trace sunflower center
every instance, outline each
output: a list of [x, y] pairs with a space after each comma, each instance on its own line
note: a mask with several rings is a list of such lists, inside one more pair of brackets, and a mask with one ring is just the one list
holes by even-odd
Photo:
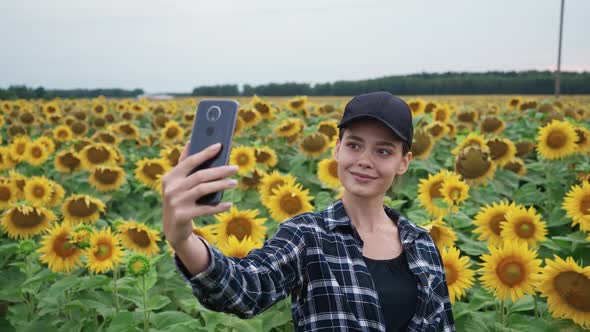
[[560, 131], [553, 131], [548, 135], [547, 140], [547, 144], [550, 148], [554, 149], [558, 149], [561, 148], [566, 145], [567, 139], [566, 135], [562, 132]]
[[444, 129], [444, 127], [437, 123], [435, 124], [428, 129], [429, 133], [434, 137], [438, 137], [443, 133]]
[[450, 190], [450, 195], [449, 195], [452, 201], [456, 202], [457, 201], [461, 198], [461, 189], [456, 187], [455, 187]]
[[449, 264], [444, 267], [445, 269], [445, 273], [447, 281], [447, 284], [450, 286], [454, 284], [458, 278], [458, 273], [454, 265], [450, 264]]
[[41, 148], [37, 146], [35, 146], [34, 148], [33, 146], [31, 153], [33, 157], [38, 159], [39, 158], [43, 155], [42, 152]]
[[271, 155], [265, 151], [262, 151], [256, 150], [256, 156], [257, 162], [262, 163], [263, 163], [270, 159]]
[[26, 214], [19, 209], [13, 212], [11, 220], [14, 226], [21, 229], [33, 228], [40, 224], [45, 220], [45, 216], [36, 209], [33, 209]]
[[502, 122], [497, 118], [493, 117], [489, 117], [484, 120], [481, 127], [483, 132], [489, 133], [493, 132], [501, 127]]
[[245, 166], [249, 164], [250, 158], [245, 154], [239, 154], [236, 159], [239, 166]]
[[442, 197], [441, 190], [443, 182], [443, 180], [439, 180], [441, 181], [434, 182], [430, 187], [429, 193], [432, 198], [438, 198]]
[[63, 233], [58, 235], [54, 241], [53, 246], [53, 250], [58, 256], [62, 258], [66, 258], [71, 256], [76, 253], [77, 249], [74, 245], [72, 245], [68, 238], [68, 233]]
[[149, 163], [143, 167], [143, 173], [147, 175], [149, 177], [154, 180], [157, 180], [159, 175], [163, 174], [164, 170], [162, 166], [156, 163]]
[[295, 124], [291, 122], [279, 127], [279, 131], [284, 132], [288, 132], [293, 128]]
[[26, 149], [26, 143], [19, 143], [16, 148], [16, 152], [20, 155], [24, 154], [24, 153]]
[[260, 181], [264, 174], [261, 173], [256, 169], [249, 178], [248, 176], [241, 177], [242, 182], [247, 188], [248, 189], [253, 189], [257, 188], [260, 183]]
[[435, 120], [445, 122], [447, 118], [447, 114], [446, 110], [442, 109], [435, 111]]
[[458, 114], [458, 120], [462, 122], [473, 122], [475, 117], [475, 113], [473, 112], [463, 112]]
[[504, 168], [509, 170], [515, 173], [519, 173], [521, 171], [522, 167], [522, 165], [518, 162], [508, 162], [508, 163], [504, 165]]
[[535, 229], [534, 225], [532, 224], [528, 221], [521, 221], [516, 228], [516, 232], [519, 237], [522, 238], [528, 238], [533, 237]]
[[116, 142], [116, 140], [115, 136], [109, 133], [101, 133], [99, 136], [100, 140], [103, 142], [107, 143], [112, 144]]
[[315, 133], [305, 138], [302, 143], [302, 147], [305, 151], [312, 152], [318, 152], [322, 151], [325, 147], [327, 143], [326, 136], [322, 134], [318, 133]]
[[280, 202], [280, 206], [282, 210], [289, 214], [295, 214], [299, 212], [302, 208], [302, 204], [300, 200], [296, 195], [290, 194], [286, 194], [281, 197]]
[[112, 184], [116, 182], [119, 178], [119, 173], [115, 171], [108, 169], [97, 169], [95, 173], [96, 179], [100, 182], [104, 184]]
[[506, 259], [499, 263], [496, 269], [496, 273], [499, 278], [503, 283], [512, 287], [517, 285], [523, 281], [525, 277], [525, 272], [523, 266], [518, 262]]
[[301, 101], [292, 101], [291, 104], [292, 108], [299, 109], [297, 108], [301, 107], [303, 102]]
[[573, 271], [565, 271], [556, 276], [553, 282], [554, 286], [561, 297], [564, 300], [570, 305], [576, 309], [586, 313], [590, 313], [590, 279], [584, 275]]
[[474, 147], [470, 147], [463, 150], [458, 157], [456, 163], [456, 168], [457, 172], [463, 176], [468, 179], [476, 179], [485, 175], [491, 168], [492, 164], [487, 153], [482, 152], [479, 148]]
[[252, 121], [256, 118], [255, 113], [250, 110], [247, 110], [242, 113], [242, 118], [244, 121], [248, 123]]
[[30, 124], [34, 122], [34, 118], [32, 114], [28, 112], [24, 113], [23, 113], [20, 118], [23, 123], [26, 124]]
[[237, 217], [229, 221], [227, 228], [227, 235], [234, 235], [241, 242], [245, 236], [251, 236], [252, 229], [251, 225], [251, 221], [246, 218], [241, 217]]
[[62, 129], [63, 130], [58, 130], [57, 132], [57, 136], [60, 138], [64, 139], [68, 137], [68, 133], [67, 131]]
[[508, 150], [508, 145], [502, 141], [497, 139], [488, 142], [487, 145], [490, 149], [490, 152], [492, 160], [496, 160], [506, 155], [509, 149]]
[[9, 201], [12, 195], [11, 196], [11, 192], [9, 188], [5, 186], [1, 186], [0, 189], [0, 201], [5, 202]]
[[142, 230], [133, 229], [129, 229], [127, 233], [134, 243], [143, 248], [149, 247], [151, 243], [150, 239], [146, 231]]
[[505, 218], [504, 213], [499, 213], [501, 214], [496, 214], [490, 219], [489, 226], [490, 224], [490, 228], [494, 233], [494, 234], [499, 236], [501, 232], [501, 224], [506, 221]]
[[105, 242], [100, 242], [97, 244], [97, 248], [94, 254], [96, 259], [101, 260], [105, 260], [109, 258], [112, 254], [112, 247], [109, 243]]
[[110, 152], [106, 149], [102, 148], [92, 147], [88, 150], [87, 157], [88, 155], [88, 160], [93, 164], [99, 164], [103, 163], [108, 160], [110, 156]]
[[580, 210], [582, 213], [582, 214], [587, 216], [590, 215], [590, 194], [588, 194], [581, 200], [580, 205]]
[[327, 136], [331, 139], [336, 135], [338, 134], [337, 129], [334, 127], [330, 125], [324, 124], [319, 127], [319, 131]]
[[[124, 124], [119, 127], [122, 132], [127, 135], [134, 135], [136, 131], [135, 130], [133, 127], [127, 124]], [[128, 114], [131, 116], [132, 118], [132, 114]]]
[[82, 122], [78, 121], [74, 123], [73, 123], [71, 127], [72, 131], [76, 134], [79, 135], [83, 134], [86, 130], [86, 125]]
[[336, 160], [332, 160], [329, 164], [328, 169], [330, 175], [335, 178], [338, 178], [338, 163]]
[[260, 103], [256, 103], [255, 106], [256, 110], [262, 114], [266, 114], [269, 113], [270, 109], [267, 104], [262, 103], [258, 102]]
[[33, 195], [40, 198], [45, 196], [45, 188], [42, 186], [38, 185], [34, 187], [33, 191]]
[[80, 159], [77, 158], [73, 153], [69, 152], [60, 157], [59, 160], [61, 164], [62, 164], [71, 170], [75, 169], [76, 168], [80, 165]]
[[167, 129], [166, 136], [168, 138], [175, 138], [179, 133], [179, 132], [178, 128], [174, 127], [170, 127]]
[[79, 217], [86, 217], [91, 215], [97, 211], [97, 205], [91, 202], [87, 205], [84, 198], [81, 198], [70, 201], [67, 207], [69, 213], [73, 215]]

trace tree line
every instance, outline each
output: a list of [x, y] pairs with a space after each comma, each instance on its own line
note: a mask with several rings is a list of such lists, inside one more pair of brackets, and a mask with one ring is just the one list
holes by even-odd
[[[492, 71], [483, 73], [468, 73], [458, 72], [436, 73], [422, 73], [407, 75], [388, 76], [374, 79], [349, 81], [339, 81], [315, 84], [289, 82], [283, 83], [273, 83], [258, 85], [251, 85], [247, 84], [240, 88], [237, 84], [230, 84], [207, 86], [200, 86], [193, 89], [192, 93], [170, 93], [174, 96], [250, 96], [254, 95], [267, 96], [290, 96], [299, 95], [322, 96], [326, 95], [347, 96], [378, 90], [386, 90], [398, 95], [441, 95], [464, 94], [554, 94], [554, 72], [548, 71], [512, 71], [506, 72]], [[91, 98], [101, 96], [113, 98], [134, 98], [145, 93], [142, 89], [127, 90], [123, 89], [84, 89], [56, 90], [46, 89], [42, 87], [34, 88], [23, 86], [11, 86], [6, 89], [0, 88], [0, 99], [51, 99], [56, 97], [65, 98]], [[561, 72], [561, 94], [590, 94], [590, 72]]]

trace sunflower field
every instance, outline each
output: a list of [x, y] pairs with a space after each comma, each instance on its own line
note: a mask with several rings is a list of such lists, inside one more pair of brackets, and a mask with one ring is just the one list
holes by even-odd
[[[172, 252], [162, 234], [161, 176], [175, 166], [190, 135], [198, 98], [164, 100], [98, 98], [0, 101], [0, 331], [293, 331], [289, 297], [249, 321], [205, 309], [195, 298], [173, 265]], [[415, 128], [411, 167], [387, 192], [386, 203], [429, 231], [442, 254], [458, 331], [579, 331], [590, 328], [590, 96], [545, 97], [537, 96], [404, 96], [413, 111]], [[238, 186], [224, 193], [224, 200], [235, 203], [230, 211], [194, 220], [194, 231], [229, 256], [243, 257], [273, 235], [279, 223], [296, 214], [323, 209], [343, 194], [331, 152], [338, 136], [337, 124], [348, 98], [324, 97], [260, 98], [238, 98], [241, 105], [230, 161], [239, 167]]]

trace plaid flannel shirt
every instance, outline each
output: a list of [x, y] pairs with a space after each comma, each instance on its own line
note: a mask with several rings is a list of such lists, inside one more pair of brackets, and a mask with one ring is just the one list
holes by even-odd
[[[176, 267], [185, 281], [191, 286], [193, 293], [206, 308], [221, 312], [232, 313], [241, 318], [250, 318], [264, 311], [277, 302], [291, 295], [291, 307], [294, 326], [296, 331], [385, 331], [384, 319], [375, 285], [362, 257], [363, 242], [347, 215], [341, 200], [337, 200], [321, 212], [300, 214], [281, 223], [272, 237], [265, 241], [263, 247], [252, 251], [244, 258], [227, 257], [201, 237], [210, 252], [211, 264], [203, 271], [191, 277], [179, 258], [174, 255]], [[427, 231], [411, 223], [395, 210], [385, 206], [385, 211], [392, 220], [396, 220], [403, 248], [406, 253], [410, 269], [416, 278], [418, 290], [418, 301], [415, 313], [408, 326], [408, 331], [454, 331], [455, 327], [445, 275], [440, 255]]]

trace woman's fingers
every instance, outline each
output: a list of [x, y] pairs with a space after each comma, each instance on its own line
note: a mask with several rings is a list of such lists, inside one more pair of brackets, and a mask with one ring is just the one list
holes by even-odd
[[228, 189], [234, 188], [237, 184], [237, 180], [229, 179], [224, 179], [215, 181], [201, 183], [194, 187], [188, 190], [186, 193], [185, 199], [190, 202], [194, 202], [200, 198], [209, 194]]
[[237, 173], [239, 167], [235, 165], [230, 165], [226, 166], [221, 166], [208, 169], [204, 169], [194, 173], [190, 175], [183, 180], [183, 188], [192, 188], [200, 184], [217, 180], [231, 176]]
[[188, 154], [190, 147], [190, 139], [185, 145], [183, 150], [180, 156], [178, 161], [179, 163], [185, 160]]
[[216, 143], [193, 155], [185, 157], [181, 162], [179, 157], [179, 162], [176, 166], [175, 169], [178, 175], [186, 177], [187, 174], [196, 167], [200, 165], [206, 161], [214, 157], [219, 153], [221, 145], [220, 143]]
[[213, 206], [205, 205], [194, 205], [187, 209], [182, 211], [182, 218], [187, 220], [191, 220], [199, 217], [207, 215], [211, 215], [223, 212], [231, 208], [232, 204], [231, 202], [223, 202]]

